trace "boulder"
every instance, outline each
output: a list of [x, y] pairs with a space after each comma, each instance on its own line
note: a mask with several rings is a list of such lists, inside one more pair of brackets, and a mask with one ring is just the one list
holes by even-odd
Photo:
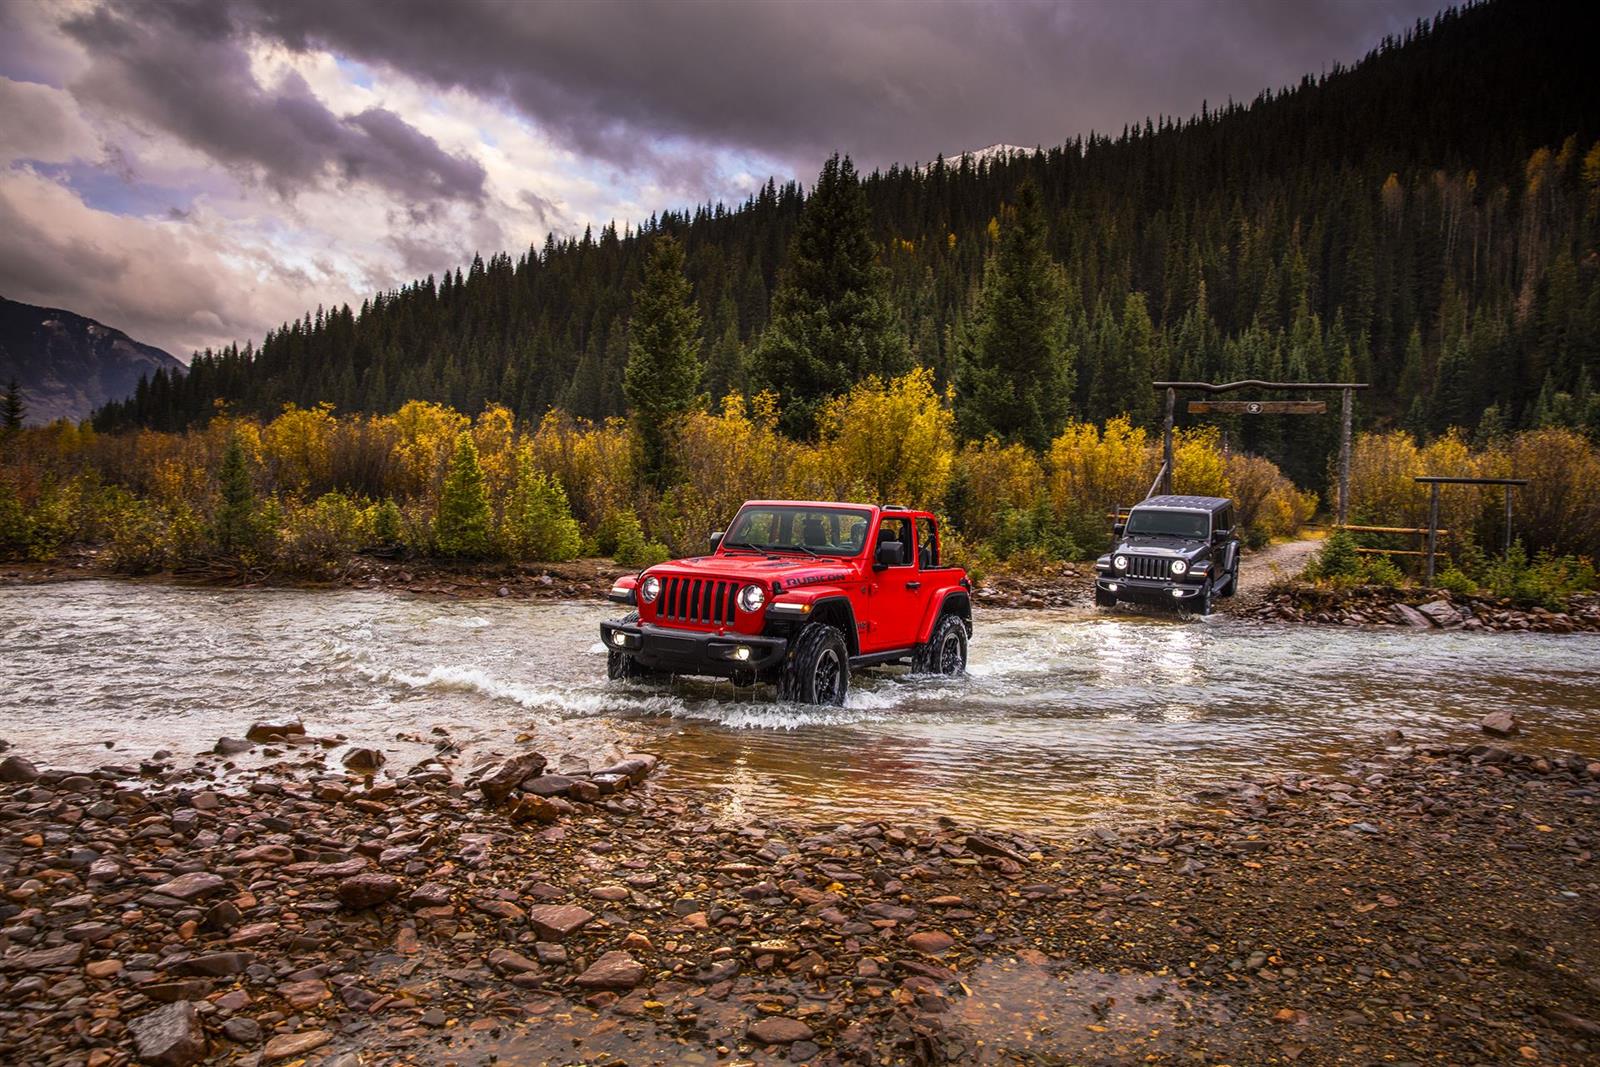
[[238, 738], [222, 737], [217, 740], [213, 748], [213, 753], [225, 756], [237, 755], [251, 750], [255, 747], [254, 743], [248, 740]]
[[559, 813], [555, 805], [548, 800], [536, 795], [522, 795], [516, 799], [507, 813], [510, 821], [515, 824], [534, 823], [548, 824], [556, 821]]
[[341, 903], [346, 907], [356, 909], [370, 908], [386, 902], [397, 896], [401, 888], [399, 880], [391, 875], [373, 872], [355, 875], [340, 882], [337, 893]]
[[522, 792], [544, 798], [566, 795], [578, 779], [569, 776], [556, 774], [534, 776], [522, 782], [519, 787]]
[[17, 756], [9, 756], [0, 761], [0, 782], [11, 783], [30, 783], [38, 779], [40, 773], [35, 766], [28, 761]]
[[1507, 737], [1520, 732], [1520, 724], [1512, 713], [1503, 710], [1489, 713], [1480, 720], [1480, 727], [1484, 732], [1497, 737]]
[[1448, 601], [1440, 599], [1421, 605], [1417, 610], [1434, 624], [1442, 628], [1455, 626], [1460, 624], [1462, 620], [1460, 612]]
[[1433, 625], [1428, 616], [1411, 606], [1401, 603], [1394, 603], [1390, 609], [1391, 615], [1397, 623], [1413, 628], [1426, 629], [1431, 629]]
[[371, 775], [384, 765], [386, 758], [383, 752], [370, 748], [353, 748], [343, 756], [342, 763], [345, 768], [357, 774]]
[[202, 1060], [206, 1054], [205, 1037], [194, 1003], [181, 999], [143, 1015], [129, 1024], [135, 1052], [140, 1062], [155, 1067], [187, 1067]]
[[626, 952], [614, 950], [604, 954], [576, 978], [576, 984], [587, 989], [622, 991], [631, 990], [644, 979], [645, 967]]
[[305, 725], [299, 721], [292, 720], [280, 722], [263, 721], [254, 724], [246, 731], [246, 738], [251, 741], [262, 742], [285, 740], [290, 737], [306, 735]]
[[564, 905], [549, 904], [531, 906], [526, 914], [529, 923], [543, 941], [560, 941], [594, 919], [594, 914], [586, 909], [576, 905]]
[[768, 1045], [787, 1044], [810, 1039], [813, 1035], [811, 1029], [801, 1021], [781, 1016], [770, 1016], [761, 1019], [750, 1025], [747, 1032], [752, 1040]]
[[545, 757], [538, 752], [527, 752], [506, 760], [490, 769], [479, 778], [478, 787], [487, 800], [497, 803], [506, 799], [516, 787], [526, 779], [538, 776], [547, 764]]
[[186, 901], [196, 901], [216, 894], [228, 888], [224, 878], [208, 872], [193, 872], [185, 874], [154, 887], [153, 892], [164, 896]]

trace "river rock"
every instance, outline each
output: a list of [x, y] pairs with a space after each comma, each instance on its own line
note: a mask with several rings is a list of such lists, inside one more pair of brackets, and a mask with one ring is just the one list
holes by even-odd
[[1392, 615], [1398, 623], [1414, 628], [1425, 629], [1431, 629], [1433, 625], [1428, 616], [1411, 606], [1403, 603], [1394, 603], [1390, 610]]
[[1460, 624], [1461, 618], [1460, 612], [1448, 601], [1440, 599], [1422, 605], [1416, 610], [1441, 628], [1454, 626]]
[[195, 956], [173, 965], [171, 969], [174, 974], [189, 976], [224, 977], [241, 973], [254, 962], [255, 956], [249, 952], [221, 952]]
[[560, 941], [594, 919], [594, 914], [586, 909], [576, 905], [564, 905], [549, 904], [532, 906], [528, 909], [527, 918], [530, 925], [543, 941]]
[[154, 887], [153, 892], [165, 896], [188, 902], [202, 899], [220, 892], [227, 888], [227, 882], [217, 875], [207, 872], [193, 872], [185, 874]]
[[258, 742], [281, 741], [294, 736], [303, 736], [307, 733], [304, 724], [296, 719], [282, 722], [263, 721], [253, 724], [246, 732], [246, 739]]
[[301, 1055], [314, 1050], [328, 1043], [333, 1038], [329, 1031], [318, 1030], [298, 1033], [278, 1035], [268, 1041], [262, 1052], [262, 1061], [271, 1062]]
[[371, 775], [384, 765], [386, 758], [383, 752], [370, 748], [353, 748], [344, 755], [341, 762], [345, 768], [357, 774]]
[[750, 1025], [747, 1033], [751, 1039], [767, 1045], [788, 1044], [809, 1039], [814, 1035], [809, 1026], [798, 1020], [781, 1016], [770, 1016], [761, 1019]]
[[1496, 737], [1507, 737], [1520, 732], [1520, 724], [1512, 713], [1503, 710], [1489, 713], [1480, 720], [1480, 727], [1484, 732]]
[[187, 1067], [202, 1060], [206, 1054], [205, 1038], [194, 1003], [186, 1000], [180, 1000], [145, 1014], [129, 1024], [136, 1054], [141, 1062], [156, 1067]]
[[544, 824], [554, 823], [558, 819], [559, 812], [555, 805], [548, 800], [540, 796], [524, 794], [518, 797], [506, 814], [512, 823], [519, 824], [532, 822]]
[[907, 943], [913, 950], [928, 955], [939, 955], [951, 948], [955, 943], [955, 939], [947, 933], [937, 930], [929, 930], [911, 934], [906, 938]]
[[569, 776], [558, 774], [541, 775], [522, 781], [519, 787], [522, 792], [544, 798], [566, 795], [578, 779]]
[[354, 875], [341, 881], [337, 889], [337, 893], [342, 904], [353, 909], [371, 908], [390, 900], [400, 892], [401, 886], [399, 880], [391, 875], [373, 872]]
[[221, 737], [216, 742], [212, 750], [214, 754], [229, 756], [240, 754], [252, 750], [255, 746], [253, 742], [244, 739], [227, 737]]
[[479, 780], [478, 787], [486, 799], [495, 803], [505, 800], [523, 780], [539, 775], [547, 764], [546, 758], [538, 752], [527, 752], [506, 760], [487, 771]]
[[541, 968], [538, 963], [512, 950], [497, 947], [488, 954], [486, 961], [491, 968], [503, 974], [514, 974], [536, 972]]
[[626, 952], [614, 950], [606, 953], [575, 979], [579, 987], [602, 990], [627, 991], [638, 985], [645, 975], [645, 967]]
[[32, 763], [18, 756], [9, 756], [0, 761], [0, 782], [13, 783], [29, 783], [39, 779], [39, 771]]

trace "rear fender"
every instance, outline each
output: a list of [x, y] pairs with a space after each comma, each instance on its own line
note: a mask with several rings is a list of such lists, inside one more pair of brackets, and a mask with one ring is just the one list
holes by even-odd
[[973, 630], [970, 594], [963, 588], [956, 587], [946, 590], [935, 599], [919, 630], [919, 643], [925, 643], [931, 639], [933, 631], [944, 614], [955, 614], [964, 621], [969, 637]]

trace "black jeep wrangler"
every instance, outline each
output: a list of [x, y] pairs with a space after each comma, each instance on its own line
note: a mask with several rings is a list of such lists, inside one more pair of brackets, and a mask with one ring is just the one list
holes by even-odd
[[1176, 607], [1180, 612], [1209, 615], [1213, 596], [1231, 596], [1238, 590], [1239, 542], [1234, 530], [1234, 502], [1223, 498], [1169, 495], [1150, 497], [1128, 511], [1115, 525], [1112, 551], [1097, 560], [1095, 599], [1097, 606], [1112, 607], [1121, 601]]

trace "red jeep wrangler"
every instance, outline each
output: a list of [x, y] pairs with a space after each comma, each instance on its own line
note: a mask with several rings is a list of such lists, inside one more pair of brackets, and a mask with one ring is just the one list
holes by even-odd
[[600, 624], [611, 679], [635, 679], [666, 672], [727, 677], [740, 687], [766, 681], [776, 682], [780, 699], [805, 703], [843, 705], [851, 668], [908, 661], [918, 672], [963, 674], [971, 628], [970, 584], [963, 569], [942, 564], [937, 521], [933, 515], [899, 507], [791, 501], [751, 501], [744, 504], [726, 532], [712, 535], [710, 555], [667, 562], [616, 582], [608, 598], [637, 608], [621, 620]]

